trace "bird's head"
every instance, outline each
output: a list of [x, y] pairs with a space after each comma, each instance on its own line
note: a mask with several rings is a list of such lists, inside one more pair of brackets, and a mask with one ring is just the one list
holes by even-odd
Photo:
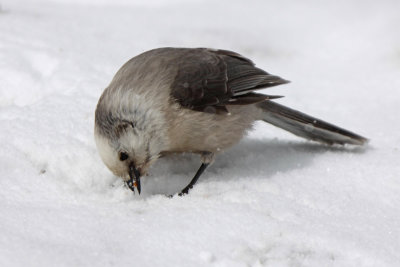
[[98, 150], [102, 160], [109, 169], [117, 176], [121, 177], [128, 185], [130, 189], [134, 191], [135, 186], [140, 194], [141, 189], [140, 182], [140, 178], [147, 173], [148, 169], [157, 159], [165, 146], [166, 135], [163, 120], [157, 110], [149, 105], [145, 105], [137, 99], [131, 97], [130, 101], [124, 105], [124, 101], [120, 101], [117, 105], [112, 99], [107, 100], [103, 95], [100, 99], [96, 109], [95, 118], [95, 139]]

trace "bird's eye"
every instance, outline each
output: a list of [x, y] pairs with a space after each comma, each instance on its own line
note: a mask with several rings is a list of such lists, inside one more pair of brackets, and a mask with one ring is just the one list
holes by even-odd
[[129, 155], [125, 152], [120, 152], [119, 155], [119, 159], [122, 161], [124, 161], [129, 158]]

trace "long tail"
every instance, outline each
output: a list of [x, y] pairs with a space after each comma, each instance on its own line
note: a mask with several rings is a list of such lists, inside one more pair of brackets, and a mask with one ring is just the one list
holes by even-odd
[[265, 101], [258, 104], [258, 105], [262, 110], [262, 120], [292, 133], [298, 136], [308, 139], [331, 145], [334, 144], [347, 144], [362, 145], [369, 141], [368, 139], [339, 127], [295, 110], [289, 108], [271, 101]]

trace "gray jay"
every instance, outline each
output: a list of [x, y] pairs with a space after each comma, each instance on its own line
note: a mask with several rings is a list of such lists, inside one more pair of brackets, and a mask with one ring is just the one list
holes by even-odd
[[188, 193], [203, 172], [213, 161], [216, 154], [237, 143], [252, 126], [256, 120], [262, 120], [304, 138], [326, 144], [345, 144], [362, 145], [367, 142], [366, 138], [331, 124], [279, 104], [270, 100], [280, 97], [257, 93], [256, 90], [287, 83], [288, 81], [256, 67], [250, 59], [232, 51], [201, 48], [160, 48], [145, 52], [131, 59], [121, 67], [99, 99], [95, 113], [95, 125], [94, 134], [97, 147], [102, 160], [115, 175], [123, 178], [131, 190], [141, 192], [140, 178], [147, 173], [150, 166], [161, 156], [176, 153], [190, 152], [199, 154], [201, 158], [201, 166], [189, 184], [181, 191], [180, 195]]

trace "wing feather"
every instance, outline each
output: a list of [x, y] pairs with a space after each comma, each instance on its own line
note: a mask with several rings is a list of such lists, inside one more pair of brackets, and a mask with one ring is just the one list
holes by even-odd
[[228, 50], [215, 50], [203, 48], [197, 49], [189, 49], [183, 50], [179, 57], [177, 64], [179, 64], [177, 74], [171, 88], [171, 94], [183, 107], [195, 110], [202, 111], [208, 106], [245, 105], [259, 102], [277, 97], [254, 93], [253, 91], [286, 83], [287, 81], [277, 76], [271, 74], [255, 66], [253, 62], [239, 54]]

